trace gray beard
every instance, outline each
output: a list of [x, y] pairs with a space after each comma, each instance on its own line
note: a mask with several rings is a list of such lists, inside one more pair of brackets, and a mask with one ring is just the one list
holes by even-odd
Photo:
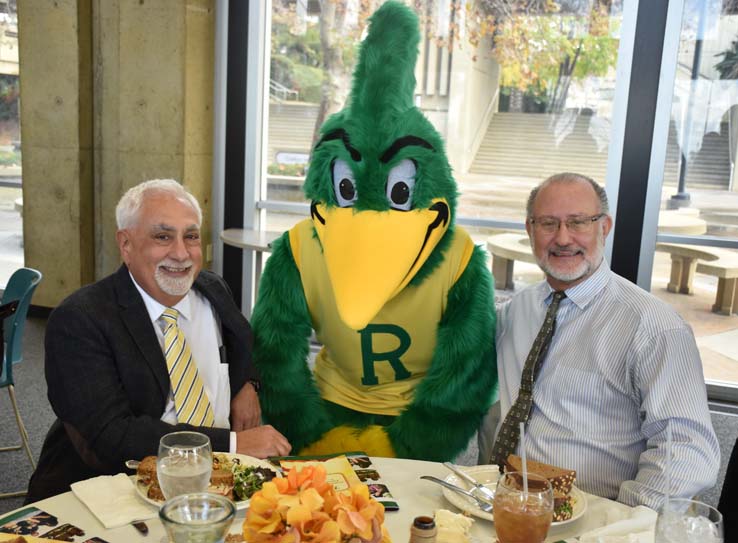
[[598, 242], [595, 251], [590, 259], [585, 256], [584, 260], [576, 269], [566, 272], [553, 269], [549, 264], [547, 260], [536, 258], [537, 263], [544, 273], [557, 280], [566, 283], [570, 283], [578, 280], [591, 274], [598, 268], [602, 261], [604, 252], [604, 237], [601, 232], [598, 236]]
[[154, 278], [160, 289], [170, 296], [183, 296], [187, 294], [191, 288], [194, 281], [194, 274], [192, 268], [187, 276], [179, 278], [173, 278], [164, 274], [160, 267], [157, 267]]

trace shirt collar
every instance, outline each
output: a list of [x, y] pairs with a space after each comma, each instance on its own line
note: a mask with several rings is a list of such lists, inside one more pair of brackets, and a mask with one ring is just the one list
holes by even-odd
[[[603, 258], [599, 266], [592, 275], [585, 280], [571, 288], [565, 290], [567, 298], [561, 301], [563, 305], [567, 299], [581, 309], [585, 308], [609, 282], [612, 273], [606, 260]], [[539, 290], [542, 300], [545, 305], [550, 304], [554, 290], [544, 279]]]
[[[134, 285], [142, 296], [145, 305], [151, 321], [155, 323], [161, 316], [164, 311], [168, 306], [163, 305], [148, 294], [136, 281], [129, 270], [129, 274]], [[190, 320], [191, 316], [191, 303], [190, 296], [193, 294], [191, 289], [173, 308], [179, 312], [180, 316], [185, 318], [186, 320]]]

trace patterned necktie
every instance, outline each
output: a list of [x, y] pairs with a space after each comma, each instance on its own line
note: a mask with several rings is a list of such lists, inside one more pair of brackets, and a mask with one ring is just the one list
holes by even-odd
[[519, 395], [506, 416], [504, 420], [492, 450], [491, 462], [503, 466], [509, 454], [515, 452], [519, 439], [520, 430], [519, 423], [526, 423], [530, 415], [533, 402], [533, 385], [549, 346], [553, 335], [556, 322], [556, 314], [561, 300], [567, 296], [564, 291], [556, 291], [548, 309], [542, 326], [527, 357], [522, 373]]
[[176, 309], [168, 308], [163, 313], [161, 318], [165, 325], [164, 334], [164, 352], [169, 372], [178, 422], [191, 424], [197, 426], [213, 426], [214, 422], [213, 410], [201, 379], [198, 374], [197, 367], [183, 332], [177, 324], [179, 313]]

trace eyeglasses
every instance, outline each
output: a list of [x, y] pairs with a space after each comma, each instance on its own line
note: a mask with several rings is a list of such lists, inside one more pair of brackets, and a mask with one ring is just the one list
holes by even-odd
[[587, 233], [591, 231], [595, 223], [607, 214], [602, 213], [594, 216], [576, 216], [570, 217], [563, 221], [559, 218], [547, 216], [535, 218], [530, 218], [529, 222], [540, 232], [551, 234], [558, 232], [562, 222], [566, 225], [567, 230], [572, 233]]

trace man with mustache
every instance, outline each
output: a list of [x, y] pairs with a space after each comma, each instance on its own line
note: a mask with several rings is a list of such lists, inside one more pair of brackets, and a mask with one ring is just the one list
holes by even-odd
[[669, 427], [672, 435], [672, 468], [670, 493], [672, 497], [691, 497], [715, 484], [719, 467], [720, 451], [710, 420], [700, 357], [691, 329], [674, 310], [644, 290], [613, 273], [603, 258], [605, 239], [612, 227], [605, 191], [589, 177], [564, 172], [550, 177], [531, 192], [527, 207], [526, 229], [538, 264], [547, 278], [521, 291], [498, 310], [497, 340], [500, 420], [489, 414], [480, 435], [480, 463], [503, 463], [508, 454], [520, 454], [519, 422], [526, 422], [526, 452], [529, 459], [577, 470], [577, 485], [585, 491], [631, 505], [659, 506], [666, 492], [667, 438]]
[[[203, 270], [200, 231], [202, 215], [198, 201], [175, 180], [151, 180], [131, 188], [116, 205], [117, 243], [124, 263], [117, 272], [72, 294], [53, 311], [47, 323], [45, 343], [45, 365], [49, 399], [57, 417], [45, 440], [39, 464], [30, 481], [27, 501], [34, 501], [69, 490], [70, 483], [98, 475], [121, 473], [126, 460], [157, 454], [160, 437], [173, 431], [196, 430], [209, 436], [214, 451], [237, 452], [261, 458], [289, 453], [291, 447], [285, 437], [270, 426], [262, 426], [258, 395], [258, 376], [251, 360], [252, 334], [248, 323], [238, 309], [226, 284], [215, 274]], [[174, 348], [180, 355], [172, 358]]]

